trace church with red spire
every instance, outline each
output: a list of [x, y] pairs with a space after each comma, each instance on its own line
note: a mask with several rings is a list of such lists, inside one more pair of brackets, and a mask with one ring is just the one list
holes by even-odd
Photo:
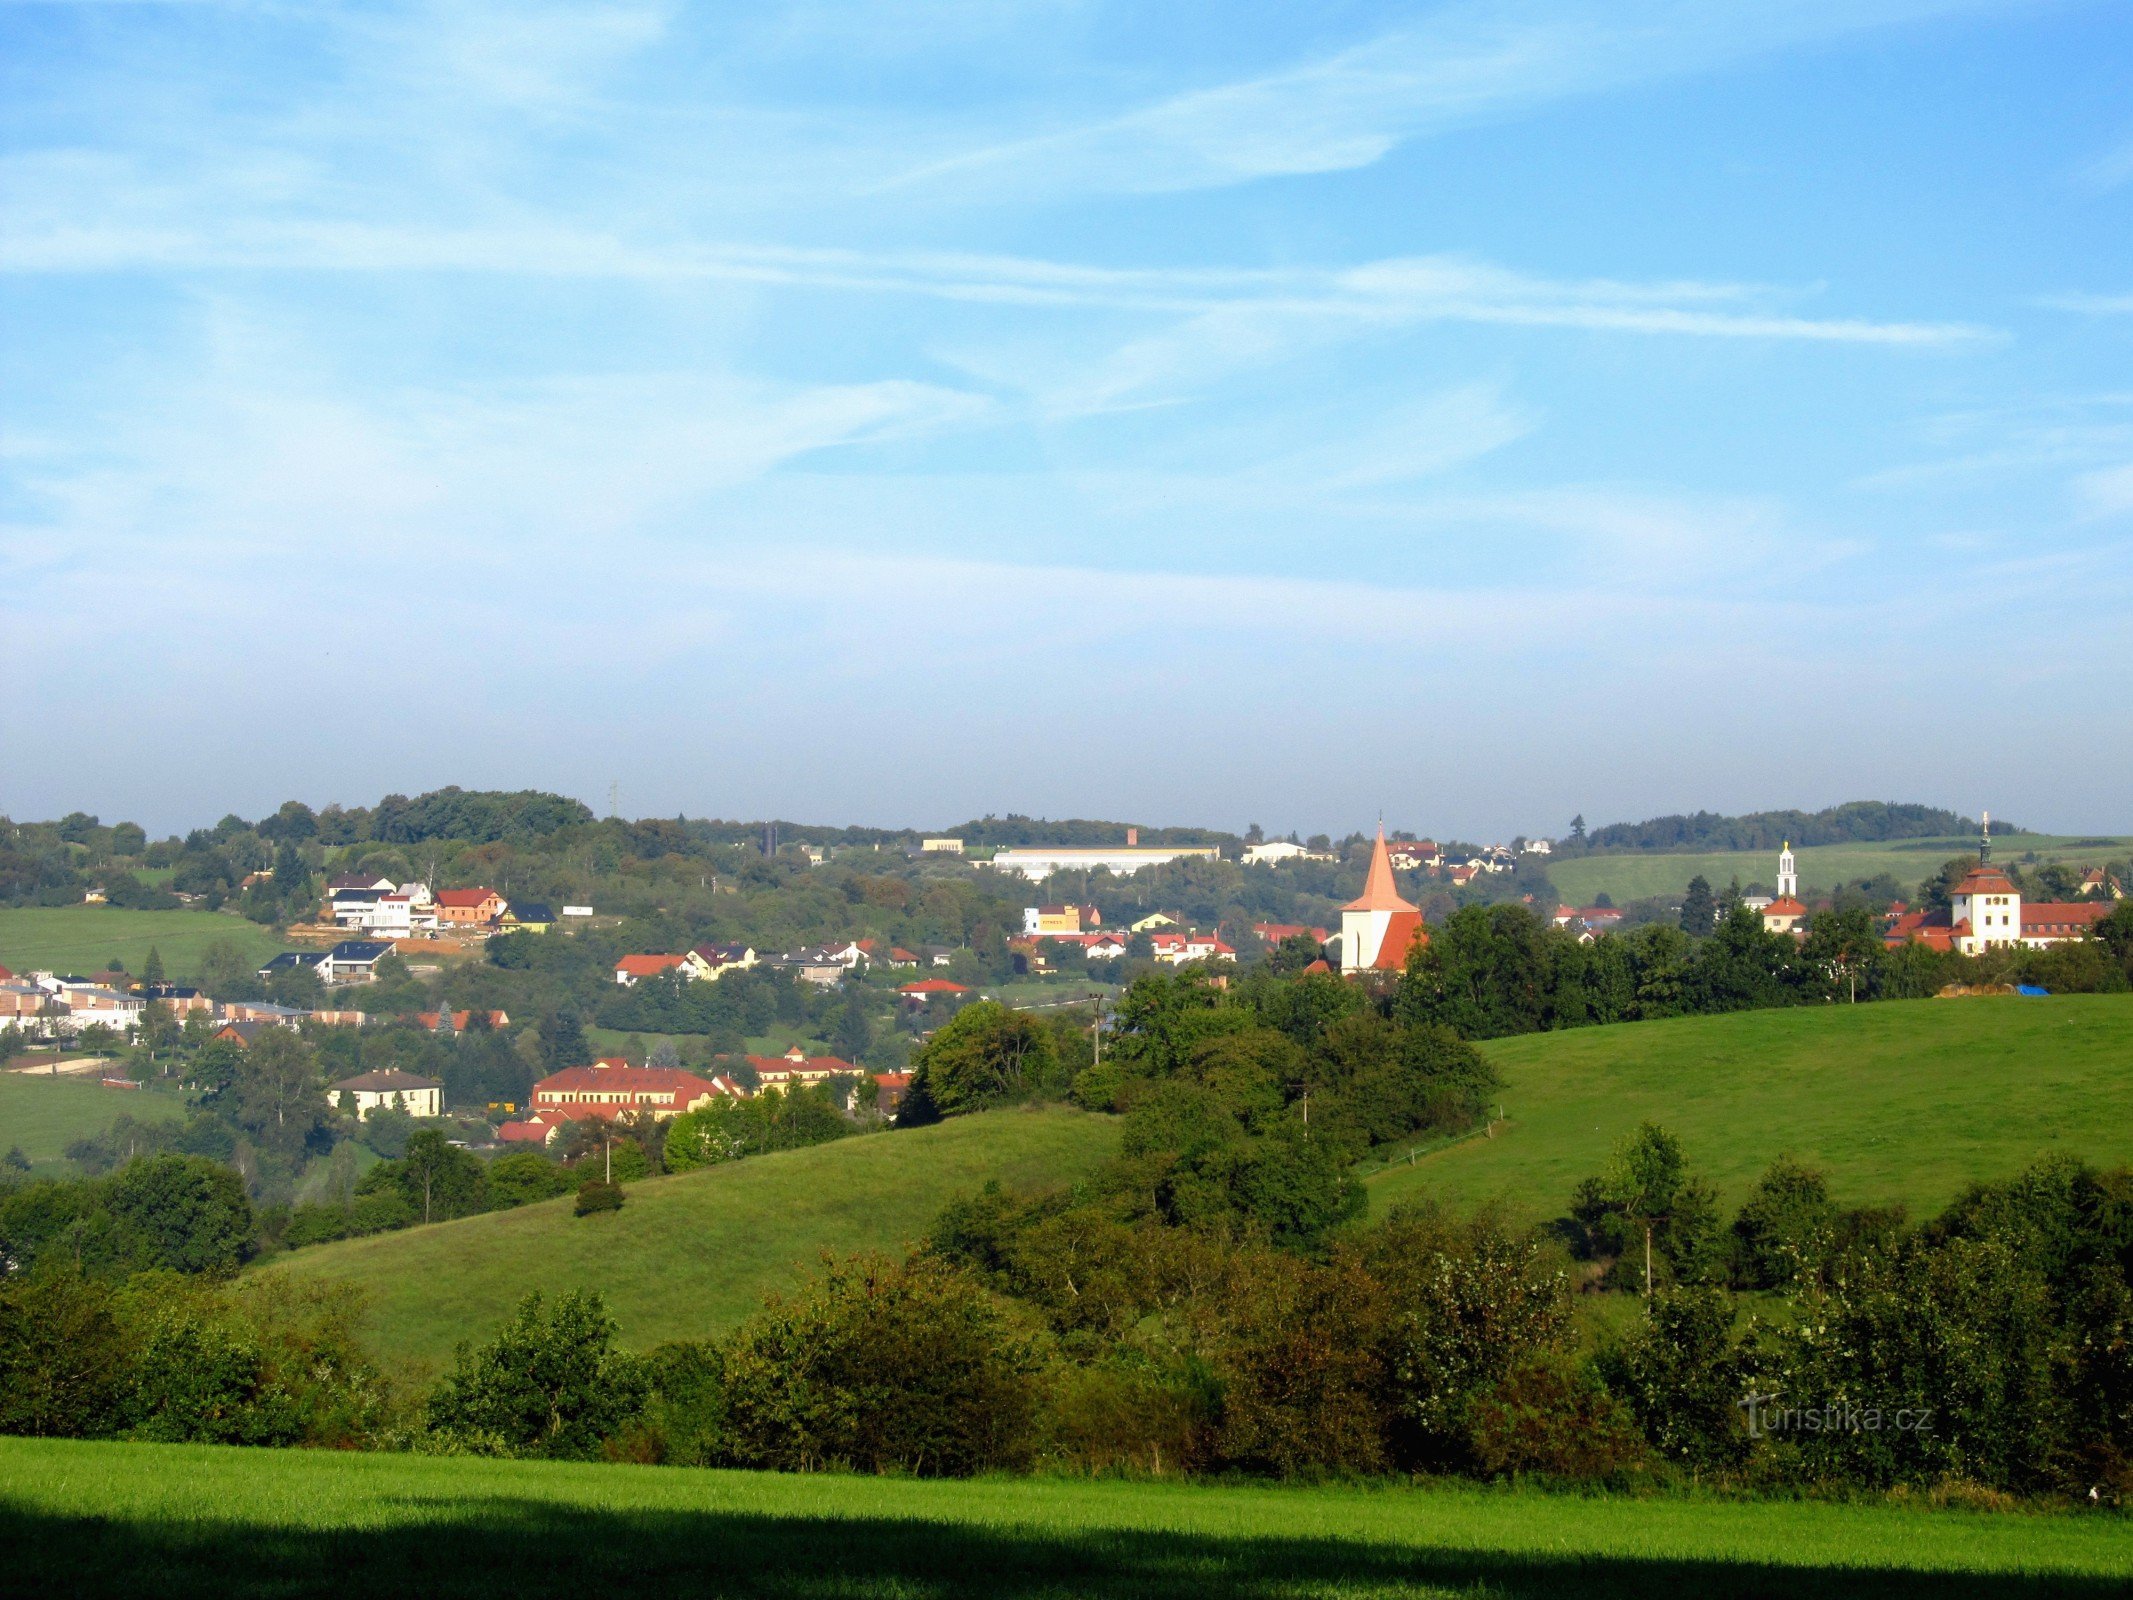
[[1429, 943], [1420, 908], [1399, 895], [1381, 822], [1375, 840], [1371, 862], [1362, 894], [1341, 909], [1340, 970], [1345, 975], [1375, 972], [1396, 973], [1404, 969], [1409, 951]]

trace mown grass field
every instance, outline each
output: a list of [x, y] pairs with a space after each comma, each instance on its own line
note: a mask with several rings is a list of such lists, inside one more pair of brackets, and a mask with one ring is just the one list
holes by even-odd
[[[1699, 872], [1720, 892], [1736, 877], [1744, 885], [1774, 883], [1776, 851], [1677, 854], [1624, 853], [1555, 860], [1548, 865], [1548, 877], [1567, 902], [1587, 906], [1603, 890], [1619, 905], [1633, 899], [1680, 894]], [[1803, 890], [1830, 890], [1842, 883], [1888, 871], [1910, 892], [1950, 858], [1976, 852], [1974, 836], [1806, 847], [1796, 851]], [[2093, 865], [2133, 856], [2133, 837], [2113, 838], [2108, 848], [2079, 842], [2103, 836], [2020, 835], [1996, 841], [1995, 858], [2017, 862], [2034, 853], [2039, 863], [2062, 861]]]
[[123, 961], [128, 972], [139, 972], [152, 946], [159, 952], [167, 974], [175, 981], [193, 975], [208, 948], [219, 942], [231, 942], [250, 963], [263, 962], [281, 948], [272, 932], [233, 914], [190, 909], [143, 911], [81, 905], [60, 907], [0, 908], [0, 963], [19, 973], [35, 970], [90, 972], [100, 970], [114, 956]]
[[996, 1111], [921, 1130], [863, 1136], [632, 1185], [622, 1212], [578, 1219], [569, 1199], [292, 1252], [260, 1270], [352, 1281], [370, 1297], [366, 1335], [373, 1349], [400, 1365], [442, 1367], [458, 1341], [486, 1336], [529, 1290], [600, 1289], [631, 1346], [722, 1331], [747, 1316], [767, 1289], [794, 1287], [826, 1251], [893, 1250], [922, 1236], [945, 1200], [995, 1178], [1010, 1188], [1033, 1189], [1073, 1181], [1105, 1159], [1116, 1145], [1116, 1125], [1108, 1118], [1062, 1109]]
[[0, 1440], [0, 1544], [12, 1593], [162, 1597], [399, 1596], [753, 1596], [773, 1600], [933, 1600], [1101, 1597], [1141, 1600], [1409, 1597], [1851, 1596], [2098, 1597], [2123, 1595], [2133, 1580], [2133, 1524], [2118, 1514], [1989, 1513], [1903, 1506], [1575, 1497], [1472, 1487], [1272, 1487], [1038, 1480], [962, 1483], [188, 1446]]
[[1507, 1082], [1500, 1096], [1509, 1120], [1492, 1139], [1470, 1139], [1370, 1178], [1373, 1211], [1426, 1195], [1464, 1204], [1501, 1199], [1542, 1217], [1562, 1214], [1576, 1180], [1600, 1169], [1616, 1140], [1647, 1117], [1679, 1134], [1693, 1167], [1735, 1202], [1779, 1153], [1825, 1169], [1838, 1200], [1853, 1204], [1903, 1202], [1918, 1216], [1936, 1211], [1972, 1180], [2006, 1176], [2044, 1153], [2064, 1151], [2108, 1164], [2133, 1160], [2133, 995], [1884, 1002], [1637, 1023], [1491, 1041], [1481, 1045]]
[[176, 1092], [108, 1090], [94, 1082], [9, 1072], [0, 1074], [0, 1153], [19, 1146], [34, 1165], [60, 1162], [66, 1144], [109, 1128], [121, 1114], [129, 1114], [140, 1122], [181, 1116], [184, 1102]]

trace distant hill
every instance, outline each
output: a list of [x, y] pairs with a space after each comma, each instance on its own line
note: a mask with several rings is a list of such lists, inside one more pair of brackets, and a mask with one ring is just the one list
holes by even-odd
[[[1588, 834], [1585, 848], [1592, 851], [1775, 851], [1788, 842], [1797, 847], [1868, 841], [1876, 842], [1958, 835], [1977, 836], [1978, 821], [1941, 808], [1876, 801], [1853, 801], [1812, 813], [1788, 809], [1732, 817], [1708, 812], [1658, 817], [1641, 822], [1609, 824]], [[1994, 836], [2024, 832], [2008, 822], [1995, 820], [1990, 827]]]
[[1496, 1132], [1380, 1172], [1369, 1179], [1373, 1215], [1403, 1200], [1434, 1196], [1462, 1205], [1500, 1198], [1542, 1217], [1563, 1214], [1576, 1181], [1601, 1169], [1615, 1141], [1648, 1117], [1681, 1136], [1691, 1165], [1734, 1205], [1780, 1152], [1823, 1169], [1840, 1204], [1904, 1203], [1918, 1217], [1936, 1212], [1972, 1181], [2005, 1177], [2045, 1153], [2070, 1153], [2104, 1164], [2133, 1162], [2133, 995], [1913, 1001], [1765, 1011], [1609, 1026], [1494, 1040], [1479, 1045], [1506, 1080], [1500, 1098], [1510, 1120]]
[[796, 1286], [827, 1251], [895, 1250], [921, 1236], [946, 1200], [994, 1178], [1013, 1189], [1038, 1189], [1076, 1181], [1113, 1153], [1118, 1133], [1111, 1118], [1057, 1109], [1001, 1111], [954, 1119], [930, 1128], [858, 1137], [631, 1185], [622, 1212], [578, 1219], [568, 1199], [296, 1251], [257, 1270], [303, 1278], [353, 1281], [370, 1297], [367, 1337], [391, 1361], [441, 1369], [460, 1340], [485, 1338], [528, 1290], [600, 1289], [631, 1347], [725, 1331], [753, 1310], [766, 1290]]

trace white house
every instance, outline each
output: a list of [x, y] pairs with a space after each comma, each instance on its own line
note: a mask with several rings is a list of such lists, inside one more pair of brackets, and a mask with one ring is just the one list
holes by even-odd
[[395, 891], [352, 890], [334, 900], [334, 918], [341, 926], [382, 939], [406, 938], [439, 930], [439, 913], [428, 885], [413, 883]]
[[328, 1102], [364, 1121], [380, 1109], [400, 1109], [417, 1118], [435, 1118], [442, 1114], [442, 1083], [395, 1069], [383, 1069], [360, 1074], [329, 1085]]
[[137, 1028], [147, 1002], [140, 997], [102, 988], [90, 987], [70, 990], [63, 998], [67, 1009], [54, 1020], [59, 1031], [70, 1034], [78, 1033], [89, 1026], [100, 1024], [121, 1033], [128, 1033]]

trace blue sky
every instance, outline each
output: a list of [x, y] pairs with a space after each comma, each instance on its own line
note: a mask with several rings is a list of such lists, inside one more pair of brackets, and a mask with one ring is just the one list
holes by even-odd
[[1915, 797], [2065, 830], [2133, 829], [2133, 21], [2122, 4], [1845, 0], [1110, 5], [1063, 0], [466, 4], [0, 4], [0, 807], [21, 818], [81, 808], [161, 826], [448, 783], [556, 788], [639, 812], [922, 824], [1005, 810], [1343, 831], [1372, 821], [1488, 838], [1661, 812]]

